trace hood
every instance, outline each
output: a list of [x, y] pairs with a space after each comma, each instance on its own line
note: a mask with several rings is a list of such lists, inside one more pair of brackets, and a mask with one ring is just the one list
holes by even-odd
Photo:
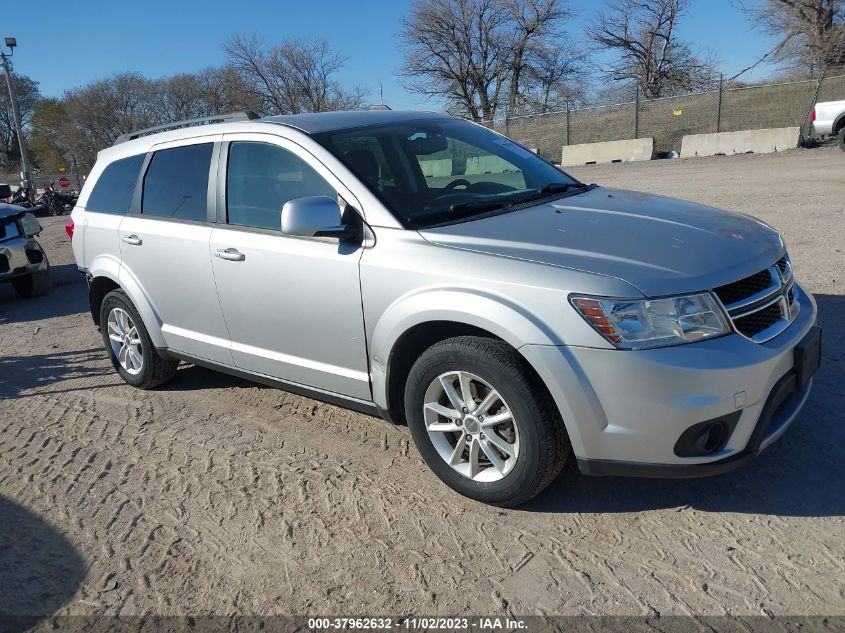
[[4, 203], [0, 203], [0, 218], [3, 218], [16, 215], [28, 210], [24, 208], [16, 205]]
[[429, 241], [444, 246], [527, 260], [619, 278], [637, 288], [647, 296], [658, 296], [705, 290], [743, 278], [773, 264], [784, 252], [783, 242], [776, 231], [764, 223], [749, 216], [662, 196], [598, 187], [590, 191], [526, 209], [443, 227], [421, 230], [420, 234]]

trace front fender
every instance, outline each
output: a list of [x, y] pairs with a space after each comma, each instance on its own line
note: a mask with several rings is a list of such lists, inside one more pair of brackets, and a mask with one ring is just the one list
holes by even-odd
[[387, 408], [387, 366], [391, 351], [403, 333], [420, 324], [431, 322], [454, 322], [483, 329], [500, 338], [517, 349], [527, 344], [558, 345], [562, 343], [551, 328], [523, 307], [503, 297], [470, 288], [439, 288], [421, 289], [403, 296], [396, 300], [383, 312], [374, 328], [370, 343], [371, 369], [374, 402], [380, 407]]

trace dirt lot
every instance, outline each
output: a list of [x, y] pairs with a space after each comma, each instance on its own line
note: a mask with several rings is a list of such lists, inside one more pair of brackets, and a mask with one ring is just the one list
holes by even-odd
[[525, 509], [503, 511], [463, 499], [445, 488], [423, 465], [404, 427], [183, 364], [171, 385], [146, 393], [125, 386], [111, 369], [87, 310], [85, 286], [73, 263], [61, 218], [46, 219], [43, 240], [55, 267], [56, 287], [48, 297], [26, 301], [0, 286], [0, 613], [137, 614], [454, 614], [470, 613], [561, 614], [845, 614], [845, 418], [845, 155], [833, 148], [765, 156], [720, 157], [574, 169], [584, 180], [675, 195], [753, 213], [784, 232], [799, 277], [818, 298], [825, 338], [824, 361], [805, 412], [786, 436], [749, 467], [714, 479], [677, 481], [585, 478], [572, 468]]

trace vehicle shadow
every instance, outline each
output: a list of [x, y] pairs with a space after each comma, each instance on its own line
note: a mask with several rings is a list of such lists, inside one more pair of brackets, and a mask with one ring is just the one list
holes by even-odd
[[845, 444], [845, 345], [845, 295], [817, 295], [819, 323], [824, 328], [822, 364], [814, 379], [813, 391], [801, 414], [784, 436], [766, 450], [753, 462], [734, 471], [713, 478], [670, 480], [579, 476], [573, 459], [560, 478], [543, 493], [521, 509], [539, 512], [635, 512], [644, 510], [689, 507], [702, 511], [765, 514], [785, 516], [845, 516], [845, 461], [842, 457], [842, 448]]
[[[91, 385], [87, 378], [99, 376], [116, 375], [102, 348], [92, 348], [87, 350], [71, 351], [57, 351], [46, 354], [23, 356], [0, 356], [0, 400], [40, 395], [41, 391], [30, 391], [39, 387], [51, 386], [61, 382], [63, 388], [43, 390], [55, 394], [90, 389]], [[74, 386], [75, 381], [82, 381], [78, 386]], [[124, 384], [115, 381], [114, 385]]]
[[0, 591], [0, 630], [14, 632], [30, 630], [40, 620], [54, 613], [71, 600], [86, 577], [86, 567], [81, 555], [69, 541], [51, 524], [20, 505], [0, 495]]
[[29, 322], [54, 317], [65, 316], [89, 311], [87, 290], [85, 288], [85, 279], [74, 264], [64, 264], [51, 267], [52, 287], [46, 295], [27, 299], [19, 297], [10, 283], [0, 283], [0, 324]]

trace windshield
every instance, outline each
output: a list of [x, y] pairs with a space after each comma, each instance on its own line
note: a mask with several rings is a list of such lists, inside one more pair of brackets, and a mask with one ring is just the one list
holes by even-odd
[[350, 168], [380, 199], [405, 227], [416, 227], [442, 224], [511, 209], [516, 206], [583, 187], [582, 184], [520, 145], [483, 127], [459, 119], [445, 118], [436, 120], [428, 119], [334, 131], [315, 135], [316, 139]]

